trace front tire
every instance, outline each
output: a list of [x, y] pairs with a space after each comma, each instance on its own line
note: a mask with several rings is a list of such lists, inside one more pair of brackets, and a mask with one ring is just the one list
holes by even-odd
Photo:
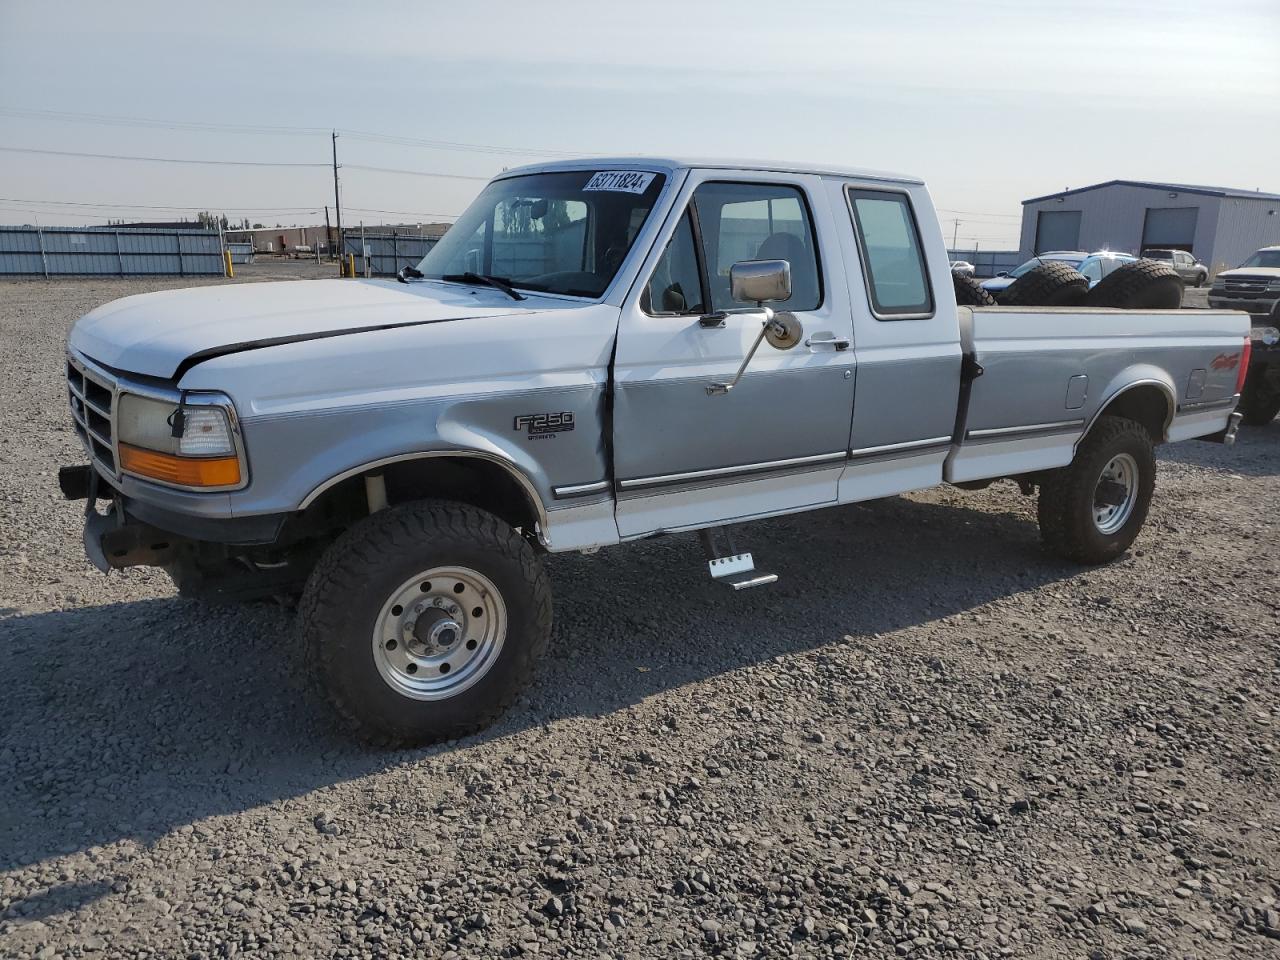
[[1082, 441], [1071, 464], [1053, 472], [1041, 483], [1038, 502], [1038, 517], [1043, 543], [1048, 550], [1068, 560], [1093, 565], [1111, 561], [1126, 551], [1138, 535], [1146, 519], [1154, 490], [1155, 463], [1151, 438], [1142, 425], [1126, 418], [1103, 416]]
[[299, 607], [299, 621], [314, 679], [340, 719], [362, 739], [384, 745], [409, 745], [453, 739], [481, 730], [504, 712], [523, 689], [548, 642], [551, 626], [551, 594], [548, 579], [528, 541], [486, 510], [451, 502], [418, 500], [374, 513], [348, 530], [326, 550], [308, 582]]

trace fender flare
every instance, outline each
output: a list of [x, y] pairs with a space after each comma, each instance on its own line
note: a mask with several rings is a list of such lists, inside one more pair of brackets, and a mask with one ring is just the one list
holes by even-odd
[[549, 522], [546, 508], [533, 482], [515, 463], [506, 458], [489, 452], [464, 449], [453, 449], [414, 452], [383, 457], [354, 466], [331, 477], [311, 490], [296, 509], [301, 511], [306, 509], [328, 490], [348, 479], [391, 464], [422, 459], [477, 459], [491, 463], [503, 469], [524, 491], [537, 516], [540, 529], [546, 532]]
[[1099, 419], [1115, 401], [1132, 390], [1149, 386], [1158, 388], [1166, 400], [1167, 413], [1157, 442], [1164, 442], [1167, 438], [1169, 429], [1177, 412], [1176, 392], [1168, 375], [1157, 368], [1147, 367], [1137, 369], [1131, 368], [1124, 370], [1109, 383], [1097, 410], [1089, 417], [1079, 438], [1076, 442], [1077, 447], [1089, 433]]

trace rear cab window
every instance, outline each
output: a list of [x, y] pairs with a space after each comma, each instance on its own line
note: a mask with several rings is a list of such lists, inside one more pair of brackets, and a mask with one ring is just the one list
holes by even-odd
[[882, 320], [923, 319], [934, 315], [934, 302], [916, 220], [908, 196], [900, 192], [850, 188], [846, 192], [873, 315]]

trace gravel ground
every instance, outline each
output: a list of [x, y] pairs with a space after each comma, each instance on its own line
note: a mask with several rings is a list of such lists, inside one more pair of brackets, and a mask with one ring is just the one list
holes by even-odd
[[[289, 614], [268, 605], [226, 610], [178, 600], [165, 576], [139, 570], [103, 578], [82, 557], [78, 508], [57, 498], [56, 466], [84, 459], [68, 424], [61, 369], [63, 337], [76, 317], [101, 301], [191, 281], [137, 281], [0, 282], [3, 430], [0, 455], [0, 956], [447, 956], [695, 957], [699, 956], [1142, 957], [1276, 956], [1280, 948], [1280, 591], [1280, 422], [1245, 432], [1235, 449], [1192, 442], [1162, 449], [1156, 500], [1147, 529], [1130, 555], [1105, 569], [1079, 570], [1039, 551], [1032, 503], [1006, 482], [974, 495], [947, 489], [765, 523], [752, 531], [757, 554], [782, 582], [738, 597], [707, 581], [692, 537], [548, 561], [557, 596], [552, 648], [527, 696], [487, 734], [431, 749], [377, 753], [345, 740], [308, 692]], [[259, 264], [240, 278], [315, 273], [314, 266]]]

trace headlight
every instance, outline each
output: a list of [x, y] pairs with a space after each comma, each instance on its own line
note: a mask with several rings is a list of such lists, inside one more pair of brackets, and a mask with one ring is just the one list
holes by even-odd
[[1280, 330], [1273, 326], [1264, 326], [1258, 327], [1254, 326], [1251, 331], [1251, 338], [1260, 341], [1267, 346], [1273, 346], [1280, 341]]
[[1266, 289], [1271, 292], [1280, 292], [1280, 278], [1269, 282]]
[[117, 418], [120, 467], [125, 472], [170, 485], [204, 489], [217, 488], [222, 489], [240, 487], [244, 478], [229, 411], [231, 401], [211, 404], [203, 394], [197, 403], [188, 402], [181, 407], [181, 430], [176, 426], [179, 410], [178, 403], [125, 393], [120, 396]]

